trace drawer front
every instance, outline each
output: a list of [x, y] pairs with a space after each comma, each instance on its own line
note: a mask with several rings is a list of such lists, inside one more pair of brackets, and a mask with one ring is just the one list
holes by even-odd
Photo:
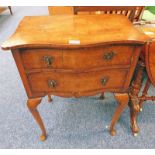
[[98, 67], [107, 66], [118, 65], [122, 67], [122, 65], [130, 65], [133, 52], [134, 52], [134, 46], [111, 46], [112, 45], [103, 47], [88, 48], [77, 50], [64, 50], [63, 53], [63, 67], [67, 69], [86, 69]]
[[44, 49], [30, 49], [26, 50], [23, 50], [20, 52], [22, 61], [25, 69], [32, 69], [49, 68], [61, 68], [62, 66], [62, 52], [60, 50]]
[[104, 70], [88, 72], [83, 73], [59, 72], [54, 71], [48, 72], [32, 73], [28, 75], [29, 82], [31, 86], [32, 91], [35, 92], [68, 92], [72, 93], [89, 91], [107, 89], [105, 90], [112, 89], [116, 89], [123, 88], [124, 84], [128, 71], [128, 70], [117, 69], [112, 69], [110, 70]]
[[20, 51], [23, 64], [26, 69], [35, 69], [44, 68], [65, 69], [79, 69], [77, 70], [84, 69], [89, 69], [98, 67], [118, 65], [122, 67], [122, 65], [130, 65], [131, 60], [133, 52], [134, 52], [134, 46], [117, 46], [112, 45], [114, 46], [109, 45], [111, 46], [97, 47], [90, 48], [76, 49], [65, 50], [39, 49], [23, 50], [21, 53]]

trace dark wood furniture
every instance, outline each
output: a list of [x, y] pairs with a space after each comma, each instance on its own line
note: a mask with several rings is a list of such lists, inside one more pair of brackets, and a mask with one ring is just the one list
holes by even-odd
[[[137, 116], [140, 111], [142, 111], [142, 109], [144, 101], [149, 100], [155, 100], [155, 96], [148, 96], [148, 91], [152, 83], [155, 87], [155, 27], [151, 26], [151, 24], [146, 25], [142, 25], [138, 26], [138, 29], [150, 37], [150, 45], [143, 49], [143, 50], [141, 54], [141, 57], [139, 61], [139, 65], [132, 85], [131, 92], [131, 96], [135, 97], [134, 98], [132, 105], [133, 105], [132, 110], [132, 118], [134, 123], [132, 128], [133, 132], [133, 133], [138, 134], [139, 130], [139, 128], [137, 122]], [[147, 79], [141, 96], [139, 95], [141, 87], [142, 87], [143, 77], [144, 72], [146, 73], [147, 77]]]
[[128, 93], [130, 84], [140, 53], [141, 49], [148, 40], [147, 36], [137, 30], [125, 16], [115, 15], [93, 15], [73, 16], [75, 15], [65, 16], [50, 16], [26, 17], [22, 20], [15, 33], [2, 45], [2, 49], [6, 50], [11, 49], [14, 58], [17, 66], [26, 91], [28, 96], [27, 106], [39, 125], [42, 131], [41, 140], [46, 140], [46, 131], [38, 111], [37, 112], [37, 107], [40, 103], [42, 97], [51, 94], [64, 97], [77, 97], [94, 95], [103, 92], [107, 92], [107, 91], [115, 93], [115, 97], [118, 102], [118, 106], [113, 116], [109, 130], [111, 135], [116, 135], [115, 125], [121, 114], [128, 104], [129, 97]]

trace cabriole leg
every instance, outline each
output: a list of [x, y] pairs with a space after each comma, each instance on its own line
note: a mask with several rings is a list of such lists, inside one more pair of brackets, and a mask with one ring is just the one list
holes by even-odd
[[29, 110], [32, 114], [34, 118], [38, 124], [42, 132], [42, 135], [40, 136], [40, 140], [43, 141], [45, 140], [47, 135], [46, 134], [46, 130], [44, 126], [43, 122], [37, 109], [37, 107], [41, 102], [41, 98], [36, 98], [32, 99], [28, 99], [27, 104]]
[[118, 102], [118, 106], [115, 111], [113, 116], [112, 119], [110, 127], [110, 134], [113, 136], [117, 135], [116, 134], [115, 125], [120, 117], [121, 114], [128, 104], [129, 100], [129, 95], [126, 93], [122, 94], [115, 94], [115, 97]]

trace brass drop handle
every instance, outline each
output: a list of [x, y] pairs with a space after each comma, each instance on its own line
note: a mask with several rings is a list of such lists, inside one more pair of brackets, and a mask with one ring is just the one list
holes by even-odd
[[103, 57], [105, 61], [106, 60], [112, 60], [115, 55], [116, 55], [115, 52], [112, 51], [110, 52], [105, 53]]
[[47, 66], [51, 66], [53, 61], [53, 58], [50, 56], [44, 56], [43, 59], [47, 65]]
[[108, 81], [109, 78], [108, 77], [104, 77], [101, 79], [101, 83], [104, 87]]
[[48, 85], [51, 89], [52, 88], [56, 87], [56, 81], [54, 80], [48, 80]]

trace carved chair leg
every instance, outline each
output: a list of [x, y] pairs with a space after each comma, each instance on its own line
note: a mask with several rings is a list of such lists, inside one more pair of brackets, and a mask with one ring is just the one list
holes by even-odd
[[102, 101], [105, 97], [104, 96], [104, 92], [102, 92], [100, 98]]
[[145, 102], [145, 98], [146, 96], [148, 91], [151, 84], [150, 80], [148, 79], [147, 79], [144, 89], [142, 93], [142, 97], [139, 102], [140, 108], [141, 110], [142, 108], [144, 100]]
[[40, 140], [43, 141], [45, 140], [47, 135], [46, 134], [46, 130], [44, 126], [43, 122], [37, 109], [37, 107], [41, 102], [41, 98], [35, 98], [33, 99], [28, 99], [27, 104], [29, 110], [32, 114], [34, 118], [40, 127], [41, 131], [42, 131], [42, 135], [40, 136]]
[[130, 92], [130, 99], [131, 99], [129, 103], [130, 111], [131, 128], [132, 131], [135, 136], [136, 136], [139, 131], [139, 128], [137, 122], [137, 118], [139, 111], [140, 113], [139, 99], [138, 95], [140, 91], [142, 84], [142, 77], [145, 66], [144, 62], [139, 62], [140, 65], [138, 70], [137, 75], [136, 75], [131, 87]]
[[139, 130], [139, 128], [137, 122], [137, 118], [139, 111], [139, 103], [138, 105], [139, 100], [136, 99], [138, 98], [132, 98], [131, 96], [129, 103], [130, 111], [130, 115], [131, 129], [134, 136], [136, 136], [138, 134]]
[[52, 98], [51, 95], [48, 95], [48, 102], [52, 102]]
[[112, 119], [110, 127], [110, 134], [113, 136], [117, 135], [116, 134], [115, 125], [120, 117], [121, 114], [128, 104], [129, 100], [129, 95], [127, 93], [121, 94], [117, 94], [119, 93], [115, 94], [115, 97], [118, 102], [118, 106], [115, 111], [113, 116]]

